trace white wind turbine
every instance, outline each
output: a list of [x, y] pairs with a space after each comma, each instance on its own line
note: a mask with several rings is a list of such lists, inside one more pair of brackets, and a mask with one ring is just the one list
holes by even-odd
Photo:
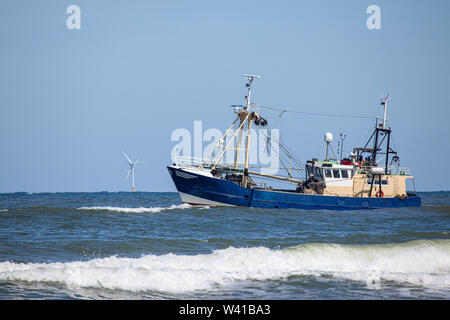
[[130, 160], [130, 159], [124, 151], [122, 151], [122, 152], [126, 158], [127, 161], [130, 167], [129, 169], [126, 177], [125, 180], [127, 180], [131, 172], [132, 178], [132, 190], [130, 191], [134, 192], [135, 191], [134, 178], [134, 171], [135, 165], [139, 163], [143, 163], [143, 161], [139, 161], [139, 160], [134, 161], [134, 162]]

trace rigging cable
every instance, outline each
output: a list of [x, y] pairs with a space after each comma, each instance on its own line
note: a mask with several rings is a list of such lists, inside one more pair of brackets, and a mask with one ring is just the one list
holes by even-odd
[[[304, 166], [301, 161], [297, 158], [293, 152], [289, 150], [289, 148], [283, 142], [280, 137], [279, 142], [278, 140], [278, 145], [281, 150], [278, 153], [279, 160], [284, 167], [284, 168], [281, 169], [285, 169], [288, 175], [288, 176], [292, 177], [290, 172], [289, 171], [289, 167], [290, 169], [291, 165], [288, 166], [287, 163], [293, 162], [295, 168], [300, 168]], [[271, 140], [271, 129], [269, 125], [265, 125], [265, 130], [261, 131], [268, 140]], [[270, 147], [271, 151], [272, 152], [276, 152], [271, 143]], [[303, 173], [304, 175], [304, 172], [300, 172]]]
[[327, 116], [334, 117], [355, 118], [367, 119], [371, 119], [374, 117], [370, 116], [366, 116], [350, 115], [335, 114], [321, 113], [305, 112], [294, 110], [290, 110], [277, 108], [258, 104], [257, 106], [261, 107], [262, 108], [273, 110], [281, 112], [280, 116], [284, 113], [288, 112], [291, 113], [295, 113], [308, 115]]

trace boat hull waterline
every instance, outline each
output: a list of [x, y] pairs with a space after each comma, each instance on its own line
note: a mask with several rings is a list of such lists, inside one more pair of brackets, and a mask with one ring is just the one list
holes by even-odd
[[292, 208], [311, 210], [318, 210], [322, 209], [333, 210], [354, 210], [411, 207], [421, 207], [421, 198], [414, 194], [410, 194], [404, 199], [395, 197], [391, 198], [377, 197], [355, 197], [312, 195], [292, 192], [246, 188], [240, 186], [230, 181], [207, 176], [188, 171], [176, 166], [169, 166], [167, 167], [177, 189], [183, 202], [193, 205], [234, 206], [261, 208], [287, 209]]

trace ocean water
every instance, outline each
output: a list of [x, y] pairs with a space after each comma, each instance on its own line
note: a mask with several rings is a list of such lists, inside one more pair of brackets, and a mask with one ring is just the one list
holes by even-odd
[[0, 299], [287, 299], [450, 299], [450, 192], [421, 192], [423, 206], [419, 208], [387, 209], [368, 211], [329, 211], [277, 210], [225, 207], [193, 207], [181, 203], [177, 193], [116, 192], [93, 193], [22, 193], [0, 194]]

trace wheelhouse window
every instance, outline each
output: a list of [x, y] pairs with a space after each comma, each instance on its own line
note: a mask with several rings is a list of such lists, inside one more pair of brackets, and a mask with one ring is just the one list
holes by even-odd
[[330, 178], [332, 177], [332, 173], [330, 169], [324, 169], [325, 175], [325, 177]]
[[315, 176], [319, 177], [323, 177], [323, 174], [321, 169], [316, 167], [314, 170], [314, 172]]
[[348, 179], [347, 178], [349, 177], [348, 172], [348, 170], [342, 170], [341, 173], [342, 178]]
[[340, 170], [335, 169], [334, 168], [333, 173], [334, 178], [341, 178], [340, 174]]

